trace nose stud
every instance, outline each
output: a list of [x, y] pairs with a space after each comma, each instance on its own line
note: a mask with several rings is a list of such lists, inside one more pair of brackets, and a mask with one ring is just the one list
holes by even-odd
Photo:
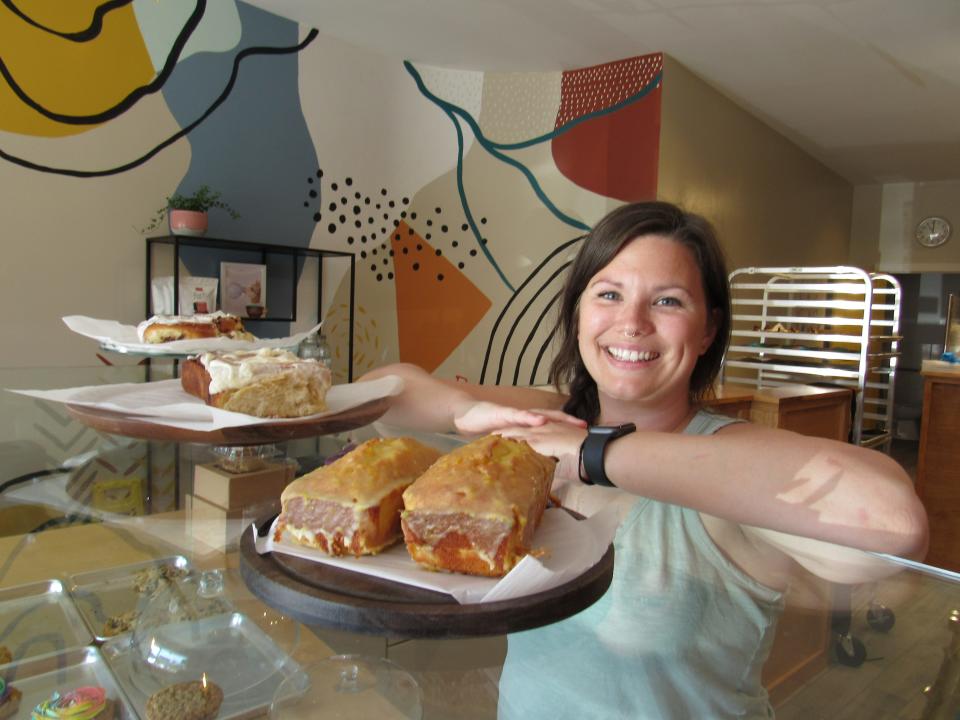
[[623, 334], [627, 337], [633, 338], [639, 336], [639, 332], [636, 328], [627, 330], [626, 327], [623, 331]]

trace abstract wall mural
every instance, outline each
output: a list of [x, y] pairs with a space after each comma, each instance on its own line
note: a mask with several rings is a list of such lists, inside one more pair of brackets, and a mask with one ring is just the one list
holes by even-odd
[[[141, 319], [143, 237], [138, 231], [166, 195], [208, 184], [221, 192], [242, 218], [211, 214], [209, 236], [355, 252], [357, 316], [354, 362], [357, 373], [394, 359], [417, 363], [439, 374], [489, 382], [542, 383], [551, 355], [553, 309], [566, 267], [592, 223], [617, 203], [656, 196], [662, 63], [659, 53], [580, 70], [543, 73], [489, 73], [436, 68], [371, 54], [236, 0], [81, 0], [53, 4], [36, 0], [0, 0], [0, 183], [23, 189], [6, 220], [24, 237], [56, 238], [57, 219], [35, 220], [53, 198], [80, 208], [66, 232], [83, 247], [68, 246], [67, 260], [82, 268], [88, 288], [68, 311], [131, 322]], [[344, 269], [324, 271], [326, 330], [334, 345], [335, 370], [345, 375], [347, 280]], [[68, 310], [50, 302], [43, 309], [48, 328]], [[102, 215], [108, 200], [130, 206], [116, 218]], [[68, 354], [88, 353], [78, 343]]]
[[[659, 139], [662, 55], [655, 54], [581, 70], [560, 73], [516, 74], [486, 77], [476, 113], [434, 92], [413, 63], [404, 63], [419, 91], [451, 121], [457, 138], [455, 184], [471, 254], [485, 260], [504, 286], [497, 293], [499, 311], [486, 336], [483, 365], [445, 369], [481, 382], [544, 383], [549, 365], [554, 308], [567, 266], [584, 231], [608, 208], [601, 206], [595, 214], [580, 214], [573, 209], [583, 205], [583, 190], [603, 198], [626, 201], [655, 198]], [[470, 203], [477, 193], [464, 179], [468, 156], [482, 153], [518, 174], [526, 187], [527, 211], [547, 215], [567, 229], [551, 240], [526, 235], [521, 243], [504, 243], [510, 256], [498, 258], [491, 246], [490, 232], [477, 223]], [[519, 154], [538, 148], [549, 148], [551, 162], [545, 162], [542, 152], [528, 160]], [[402, 325], [407, 308], [398, 291], [397, 313]], [[535, 270], [518, 278], [514, 271], [536, 262]], [[559, 178], [571, 181], [576, 188], [562, 187], [555, 193]], [[517, 223], [516, 216], [507, 211], [495, 215]], [[400, 341], [400, 358], [413, 358]], [[521, 247], [525, 262], [517, 267], [516, 258]], [[473, 141], [466, 153], [468, 132]]]
[[627, 202], [655, 198], [657, 189], [657, 180], [663, 58], [660, 53], [563, 73], [560, 107], [557, 114], [557, 128], [552, 139], [552, 152], [559, 171], [583, 188]]

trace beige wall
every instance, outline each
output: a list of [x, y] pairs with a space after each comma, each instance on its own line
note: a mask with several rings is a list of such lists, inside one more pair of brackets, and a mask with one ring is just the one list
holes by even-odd
[[849, 259], [849, 264], [871, 271], [878, 270], [880, 263], [880, 254], [878, 240], [880, 234], [883, 185], [861, 185], [854, 188]]
[[830, 265], [847, 263], [853, 196], [853, 186], [799, 149], [796, 145], [722, 95], [673, 59], [665, 55], [658, 198], [677, 203], [714, 221], [732, 269], [747, 266], [773, 266]]
[[[878, 220], [872, 244], [877, 248], [878, 269], [888, 272], [960, 272], [960, 186], [960, 180], [931, 183], [899, 183], [883, 185], [879, 190], [879, 198], [874, 198], [872, 203]], [[943, 217], [953, 224], [953, 232], [947, 243], [937, 248], [925, 248], [915, 241], [915, 228], [922, 219], [932, 215]], [[854, 224], [855, 234], [869, 237], [870, 233], [861, 222]], [[858, 189], [858, 198], [878, 192]]]

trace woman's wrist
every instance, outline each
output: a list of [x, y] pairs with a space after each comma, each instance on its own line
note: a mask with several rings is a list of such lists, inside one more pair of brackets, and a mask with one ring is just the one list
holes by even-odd
[[582, 484], [592, 484], [586, 474], [583, 462], [583, 455], [585, 446], [589, 437], [589, 432], [580, 444], [577, 456], [577, 476]]
[[460, 432], [459, 421], [465, 416], [481, 402], [464, 392], [461, 392], [450, 398], [448, 404], [451, 429], [455, 432]]

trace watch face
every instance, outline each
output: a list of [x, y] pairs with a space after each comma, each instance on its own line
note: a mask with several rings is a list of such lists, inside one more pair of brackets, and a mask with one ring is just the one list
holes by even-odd
[[916, 230], [916, 238], [919, 243], [926, 247], [936, 247], [945, 243], [949, 237], [951, 232], [950, 224], [944, 218], [938, 217], [928, 217], [919, 223]]

